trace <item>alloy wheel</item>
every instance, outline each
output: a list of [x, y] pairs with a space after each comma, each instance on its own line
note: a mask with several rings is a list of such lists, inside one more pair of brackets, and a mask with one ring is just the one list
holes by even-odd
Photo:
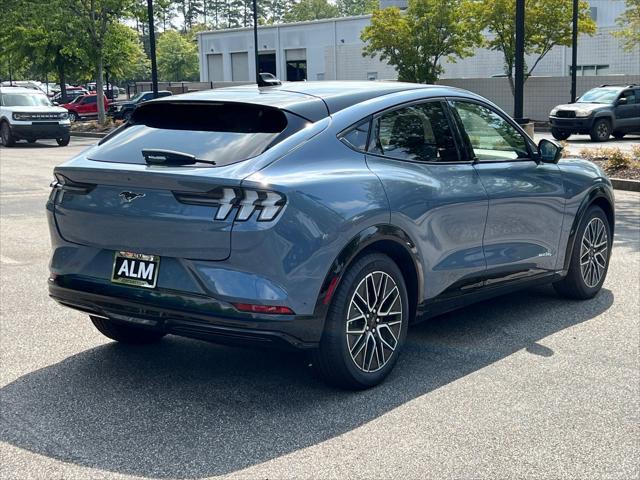
[[375, 271], [368, 274], [361, 280], [351, 298], [347, 314], [346, 327], [346, 338], [348, 350], [355, 365], [364, 372], [374, 372], [379, 370], [387, 364], [394, 354], [399, 342], [402, 325], [402, 303], [399, 289], [396, 283], [390, 275], [382, 271]]
[[588, 287], [592, 288], [598, 285], [602, 278], [606, 269], [608, 248], [608, 238], [607, 229], [600, 218], [594, 217], [587, 225], [583, 234], [580, 253], [580, 265], [582, 277], [585, 283]]
[[597, 127], [597, 133], [600, 139], [606, 140], [609, 136], [609, 128], [606, 122], [601, 122]]

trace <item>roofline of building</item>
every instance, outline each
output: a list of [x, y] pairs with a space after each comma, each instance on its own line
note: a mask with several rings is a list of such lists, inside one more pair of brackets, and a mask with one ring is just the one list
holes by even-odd
[[[373, 16], [370, 14], [356, 16], [340, 17], [298, 22], [282, 23], [267, 25], [259, 25], [257, 30], [266, 30], [274, 28], [286, 27], [291, 26], [312, 25], [324, 23], [330, 23], [346, 21], [357, 19], [367, 19]], [[213, 34], [235, 32], [252, 31], [254, 27], [238, 27], [234, 28], [222, 29], [216, 30], [202, 31], [197, 33], [197, 37], [208, 34]]]

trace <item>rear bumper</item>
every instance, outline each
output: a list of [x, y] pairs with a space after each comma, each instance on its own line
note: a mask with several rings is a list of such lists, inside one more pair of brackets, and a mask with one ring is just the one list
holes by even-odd
[[91, 314], [162, 331], [171, 334], [221, 343], [241, 345], [256, 345], [303, 349], [315, 348], [318, 344], [324, 322], [321, 317], [290, 315], [260, 315], [240, 313], [230, 304], [208, 296], [172, 291], [148, 291], [144, 289], [97, 282], [73, 276], [53, 276], [49, 280], [49, 295], [59, 303], [65, 306]]
[[12, 125], [11, 130], [12, 134], [17, 137], [23, 139], [28, 139], [32, 138], [37, 139], [53, 139], [62, 138], [68, 136], [70, 132], [70, 126], [67, 124], [51, 123], [53, 124], [40, 124], [34, 123], [30, 125]]
[[551, 127], [556, 129], [573, 133], [578, 132], [582, 132], [586, 133], [590, 131], [593, 125], [594, 118], [590, 117], [586, 118], [567, 118], [549, 117], [549, 122]]

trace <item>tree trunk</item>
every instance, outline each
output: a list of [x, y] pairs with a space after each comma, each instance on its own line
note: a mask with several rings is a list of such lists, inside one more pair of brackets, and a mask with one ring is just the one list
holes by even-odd
[[97, 67], [96, 86], [98, 121], [99, 124], [105, 124], [106, 118], [104, 104], [103, 76], [103, 62], [102, 49], [99, 49], [99, 52], [97, 62]]
[[64, 61], [61, 56], [59, 52], [56, 55], [56, 67], [58, 75], [58, 81], [60, 86], [61, 100], [64, 103], [66, 103], [66, 98], [67, 94], [66, 89], [66, 78], [65, 74]]

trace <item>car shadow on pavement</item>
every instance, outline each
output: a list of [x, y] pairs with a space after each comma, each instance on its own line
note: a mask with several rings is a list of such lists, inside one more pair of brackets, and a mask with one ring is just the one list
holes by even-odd
[[[13, 146], [8, 148], [17, 149], [25, 149], [48, 148], [60, 148], [55, 142], [51, 144], [47, 144], [38, 142], [33, 143], [23, 142], [16, 142]], [[7, 148], [9, 147], [2, 146], [2, 148]]]
[[541, 287], [475, 305], [416, 325], [409, 332], [405, 351], [385, 384], [363, 392], [343, 392], [326, 386], [313, 376], [303, 354], [225, 347], [171, 336], [154, 346], [133, 347], [109, 343], [68, 358], [59, 363], [25, 375], [1, 389], [2, 417], [0, 440], [41, 455], [87, 467], [153, 478], [196, 478], [230, 473], [308, 447], [350, 431], [409, 401], [455, 381], [523, 349], [533, 356], [531, 362], [545, 362], [547, 357], [560, 354], [543, 345], [545, 337], [596, 317], [611, 307], [615, 295], [605, 288], [591, 301], [576, 302], [559, 299], [550, 287]]

